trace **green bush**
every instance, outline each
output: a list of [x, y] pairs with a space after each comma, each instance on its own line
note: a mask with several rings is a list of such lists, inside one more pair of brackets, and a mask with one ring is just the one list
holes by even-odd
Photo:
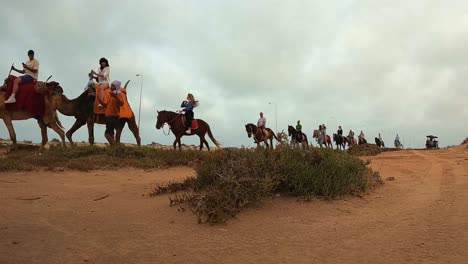
[[263, 198], [272, 196], [277, 193], [281, 193], [308, 199], [312, 197], [322, 197], [326, 199], [331, 199], [345, 195], [352, 194], [360, 195], [372, 187], [382, 182], [379, 174], [374, 172], [362, 161], [341, 151], [326, 149], [285, 149], [281, 151], [270, 151], [261, 149], [254, 151], [245, 149], [217, 151], [198, 164], [195, 168], [197, 176], [191, 179], [189, 185], [195, 192], [171, 198], [171, 205], [188, 206], [197, 217], [199, 222], [219, 223], [223, 222], [236, 215], [242, 208], [258, 204]]

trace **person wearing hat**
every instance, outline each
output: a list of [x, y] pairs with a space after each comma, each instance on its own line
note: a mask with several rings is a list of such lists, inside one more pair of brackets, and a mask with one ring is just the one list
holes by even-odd
[[120, 115], [120, 109], [124, 104], [124, 99], [125, 101], [124, 95], [121, 90], [121, 82], [116, 80], [112, 82], [110, 89], [107, 89], [103, 92], [107, 92], [110, 95], [104, 96], [104, 100], [98, 97], [99, 102], [106, 108], [105, 117], [106, 115], [106, 124], [105, 137], [108, 141], [110, 145], [114, 145], [115, 141], [115, 129], [119, 121]]
[[15, 99], [16, 93], [17, 93], [19, 88], [19, 84], [25, 84], [30, 83], [34, 81], [37, 81], [38, 77], [39, 69], [39, 61], [34, 58], [34, 51], [29, 49], [28, 54], [29, 59], [26, 63], [22, 63], [23, 69], [24, 70], [20, 70], [16, 68], [12, 65], [11, 68], [13, 70], [24, 75], [18, 77], [14, 80], [13, 85], [13, 89], [12, 93], [9, 98], [5, 102], [5, 104], [15, 103], [16, 101], [16, 97]]

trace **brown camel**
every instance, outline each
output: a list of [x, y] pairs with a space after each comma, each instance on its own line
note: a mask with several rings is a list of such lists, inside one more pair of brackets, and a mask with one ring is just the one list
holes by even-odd
[[[11, 140], [13, 144], [13, 148], [16, 148], [17, 146], [16, 134], [12, 122], [14, 120], [25, 120], [33, 118], [37, 119], [38, 124], [41, 130], [41, 136], [42, 138], [41, 147], [42, 150], [48, 141], [47, 128], [48, 127], [54, 130], [60, 137], [62, 141], [63, 146], [65, 147], [65, 135], [64, 130], [61, 124], [55, 109], [51, 104], [50, 95], [46, 94], [45, 99], [45, 109], [44, 116], [40, 117], [35, 116], [27, 111], [23, 110], [19, 111], [7, 111], [5, 108], [5, 95], [6, 85], [0, 86], [0, 117], [4, 122], [8, 130]], [[59, 84], [55, 82], [50, 82], [52, 83], [47, 83], [47, 88], [50, 92]]]
[[[71, 144], [74, 145], [72, 138], [73, 133], [86, 124], [88, 128], [89, 142], [92, 146], [94, 143], [94, 124], [106, 124], [106, 118], [104, 114], [94, 114], [94, 106], [95, 96], [90, 95], [88, 91], [84, 91], [79, 97], [71, 100], [66, 97], [63, 93], [63, 89], [61, 87], [53, 94], [52, 99], [57, 110], [64, 115], [69, 116], [74, 116], [76, 120], [72, 127], [66, 132], [66, 136]], [[138, 146], [142, 143], [139, 134], [139, 129], [135, 120], [135, 116], [132, 110], [132, 117], [129, 119], [120, 119], [119, 125], [116, 128], [116, 142], [120, 144], [120, 139], [122, 131], [126, 123], [127, 123], [135, 138]]]

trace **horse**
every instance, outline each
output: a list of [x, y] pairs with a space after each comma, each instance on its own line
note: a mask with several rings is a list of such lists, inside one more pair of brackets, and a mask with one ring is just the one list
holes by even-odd
[[308, 141], [307, 136], [305, 133], [299, 132], [292, 126], [290, 124], [288, 127], [288, 135], [291, 136], [291, 137], [293, 144], [300, 144], [305, 143], [308, 148]]
[[334, 140], [338, 150], [342, 148], [344, 150], [348, 142], [348, 138], [338, 134], [333, 134], [333, 142]]
[[358, 139], [358, 141], [359, 145], [366, 144], [367, 144], [367, 140], [365, 138], [361, 137]]
[[[246, 131], [249, 138], [253, 137], [255, 141], [256, 144], [257, 142], [257, 147], [259, 147], [261, 142], [263, 141], [267, 147], [268, 148], [271, 146], [272, 150], [273, 148], [273, 138], [277, 140], [278, 142], [282, 142], [276, 136], [274, 132], [269, 128], [265, 128], [263, 132], [255, 125], [251, 123], [245, 125]], [[270, 140], [270, 145], [268, 144], [268, 140]]]
[[198, 128], [191, 128], [191, 133], [189, 134], [186, 133], [185, 119], [183, 114], [179, 114], [175, 112], [163, 110], [164, 111], [157, 111], [157, 116], [156, 129], [160, 129], [163, 125], [167, 123], [172, 131], [176, 138], [173, 144], [174, 150], [176, 149], [176, 145], [178, 142], [179, 150], [181, 150], [181, 137], [185, 135], [187, 136], [198, 135], [200, 139], [200, 145], [199, 149], [202, 150], [204, 143], [209, 151], [210, 149], [209, 145], [205, 138], [205, 135], [207, 132], [209, 137], [215, 145], [220, 149], [221, 145], [214, 137], [211, 131], [210, 127], [208, 123], [201, 119], [195, 119], [198, 124]]
[[394, 144], [395, 148], [399, 149], [403, 148], [403, 146], [399, 140], [394, 140]]
[[376, 145], [380, 148], [380, 147], [384, 148], [385, 146], [383, 140], [381, 140], [377, 137], [375, 137], [375, 141]]
[[348, 147], [352, 145], [357, 145], [357, 140], [354, 138], [348, 135], [346, 138], [347, 138], [348, 146]]
[[325, 137], [323, 141], [324, 142], [321, 142], [318, 140], [319, 130], [315, 129], [317, 130], [314, 130], [313, 134], [313, 138], [316, 138], [318, 143], [319, 143], [319, 144], [321, 148], [323, 143], [327, 148], [329, 147], [333, 148], [333, 145], [331, 139], [329, 135], [325, 135]]

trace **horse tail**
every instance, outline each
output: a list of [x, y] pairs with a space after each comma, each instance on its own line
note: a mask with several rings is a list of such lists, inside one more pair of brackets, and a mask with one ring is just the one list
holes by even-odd
[[281, 140], [277, 138], [276, 134], [272, 131], [271, 131], [273, 136], [278, 142], [282, 143], [282, 141]]
[[221, 148], [221, 144], [215, 139], [212, 133], [209, 125], [207, 123], [208, 127], [207, 132], [209, 137], [215, 145], [219, 148]]

